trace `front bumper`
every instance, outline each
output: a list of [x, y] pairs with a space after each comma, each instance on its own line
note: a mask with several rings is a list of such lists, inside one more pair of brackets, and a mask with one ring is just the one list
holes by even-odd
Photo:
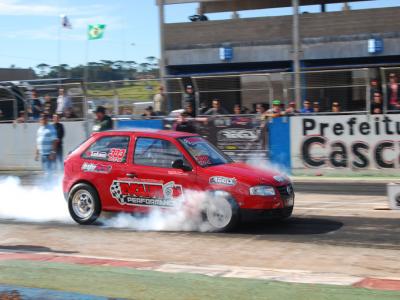
[[293, 210], [293, 206], [289, 207], [273, 209], [240, 209], [240, 215], [241, 221], [261, 221], [266, 220], [283, 219], [287, 218], [291, 216]]

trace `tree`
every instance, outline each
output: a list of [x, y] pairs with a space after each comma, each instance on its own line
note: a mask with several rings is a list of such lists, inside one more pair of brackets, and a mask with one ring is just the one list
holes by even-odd
[[49, 73], [49, 71], [50, 65], [49, 65], [45, 63], [41, 63], [36, 66], [37, 69], [39, 69], [39, 76], [43, 78]]

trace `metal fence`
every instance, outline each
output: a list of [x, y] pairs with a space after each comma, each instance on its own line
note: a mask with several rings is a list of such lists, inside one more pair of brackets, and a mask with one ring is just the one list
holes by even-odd
[[[321, 112], [330, 112], [332, 109], [332, 104], [336, 101], [340, 106], [340, 111], [363, 112], [369, 111], [370, 103], [370, 73], [368, 68], [362, 69], [353, 69], [321, 71], [306, 71], [300, 73], [301, 83], [300, 87], [303, 100], [307, 100], [318, 103]], [[294, 73], [281, 73], [284, 89], [284, 96], [286, 104], [295, 99], [294, 78]]]
[[[178, 77], [174, 78], [130, 80], [85, 83], [79, 82], [60, 83], [38, 84], [32, 83], [19, 85], [15, 87], [5, 86], [0, 83], [0, 111], [0, 121], [9, 121], [17, 119], [22, 114], [25, 121], [31, 120], [31, 111], [30, 91], [35, 89], [45, 106], [44, 97], [50, 98], [50, 110], [54, 111], [57, 105], [58, 88], [63, 88], [68, 96], [72, 99], [73, 106], [70, 113], [66, 117], [70, 119], [87, 119], [91, 117], [95, 107], [102, 105], [106, 107], [109, 113], [115, 116], [140, 117], [148, 106], [155, 106], [154, 99], [163, 99], [164, 107], [155, 107], [155, 111], [160, 111], [162, 116], [175, 110], [182, 109], [186, 86], [192, 84], [197, 108], [210, 107], [213, 99], [219, 99], [226, 110], [231, 113], [235, 104], [240, 104], [246, 113], [255, 113], [255, 103], [263, 103], [270, 107], [274, 97], [281, 100], [286, 107], [294, 98], [294, 74], [289, 72], [268, 74], [267, 73], [207, 76]], [[400, 67], [395, 68], [355, 69], [312, 71], [300, 72], [302, 101], [306, 100], [319, 103], [320, 113], [330, 114], [332, 102], [338, 102], [341, 107], [341, 113], [370, 113], [371, 101], [371, 96], [375, 88], [370, 86], [371, 79], [377, 78], [379, 82], [379, 90], [383, 95], [383, 112], [400, 111], [390, 106], [389, 83], [389, 75], [394, 74], [400, 77]]]

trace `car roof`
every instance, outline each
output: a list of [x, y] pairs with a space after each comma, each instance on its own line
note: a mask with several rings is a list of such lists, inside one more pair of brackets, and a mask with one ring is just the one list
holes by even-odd
[[194, 134], [185, 132], [174, 131], [170, 130], [153, 130], [149, 129], [145, 130], [141, 129], [120, 129], [116, 130], [113, 130], [94, 133], [96, 135], [100, 134], [101, 135], [112, 135], [119, 134], [117, 135], [129, 133], [133, 135], [139, 135], [153, 137], [167, 137], [178, 138], [183, 137], [198, 136], [198, 134]]

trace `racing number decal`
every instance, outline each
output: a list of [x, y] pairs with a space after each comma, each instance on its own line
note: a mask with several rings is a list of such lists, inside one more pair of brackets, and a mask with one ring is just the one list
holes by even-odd
[[112, 148], [108, 154], [108, 161], [113, 162], [122, 162], [125, 156], [126, 150], [127, 149], [124, 149]]

